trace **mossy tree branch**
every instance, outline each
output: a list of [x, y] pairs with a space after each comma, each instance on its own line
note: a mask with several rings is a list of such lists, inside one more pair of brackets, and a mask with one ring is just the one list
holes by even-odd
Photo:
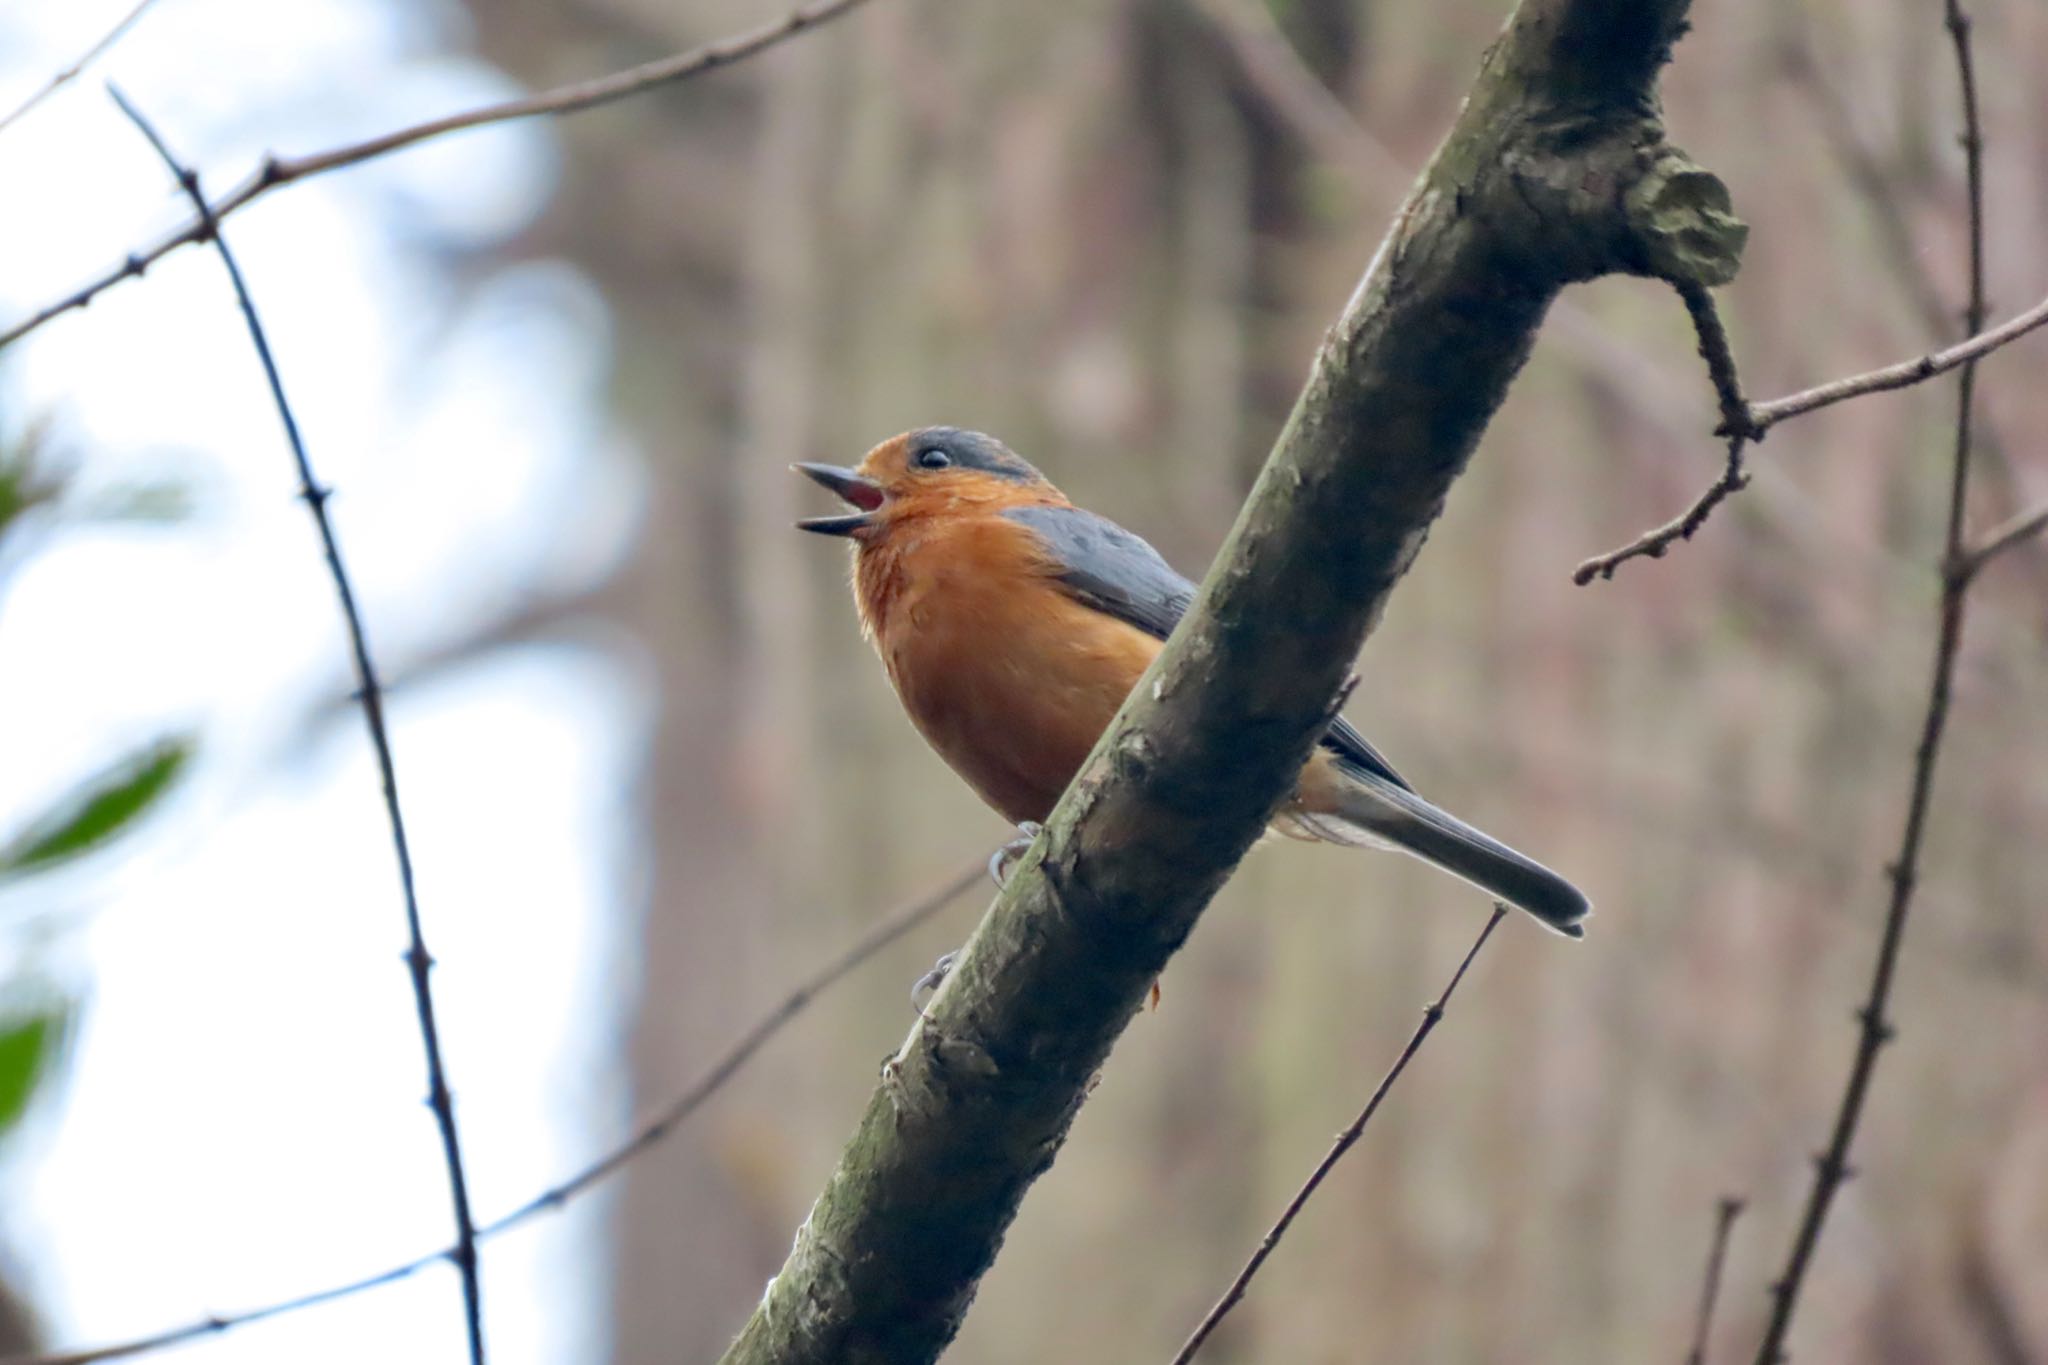
[[1465, 106], [1316, 355], [1307, 385], [1192, 610], [1117, 718], [964, 951], [935, 1003], [883, 1070], [879, 1087], [784, 1265], [726, 1359], [731, 1363], [933, 1361], [953, 1336], [1029, 1184], [1050, 1165], [1105, 1056], [1169, 958], [1288, 790], [1358, 652], [1527, 355], [1546, 306], [1564, 284], [1621, 271], [1709, 287], [1733, 276], [1744, 235], [1719, 181], [1666, 141], [1653, 82], [1684, 26], [1686, 0], [1524, 0], [1485, 58]]

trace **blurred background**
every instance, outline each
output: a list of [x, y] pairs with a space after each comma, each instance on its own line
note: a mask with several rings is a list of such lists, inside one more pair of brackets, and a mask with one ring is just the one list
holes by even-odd
[[[1505, 0], [1046, 0], [1030, 5], [881, 0], [756, 62], [567, 121], [473, 132], [276, 193], [230, 222], [355, 571], [385, 673], [449, 1060], [481, 1217], [504, 1212], [623, 1137], [839, 946], [1007, 836], [911, 732], [854, 627], [843, 548], [789, 529], [825, 499], [785, 471], [932, 421], [989, 429], [1197, 575], [1220, 540], [1331, 321], [1505, 16]], [[1719, 469], [1711, 396], [1670, 292], [1619, 278], [1569, 292], [1364, 658], [1351, 715], [1430, 796], [1572, 875], [1601, 908], [1583, 947], [1508, 923], [1426, 1052], [1203, 1358], [1286, 1362], [1673, 1359], [1683, 1351], [1717, 1197], [1743, 1194], [1718, 1339], [1731, 1358], [1753, 1340], [1850, 1055], [1927, 683], [1953, 386], [1839, 406], [1773, 433], [1746, 491], [1689, 546], [1579, 590], [1570, 569], [1680, 509]], [[93, 1344], [321, 1287], [445, 1245], [448, 1209], [403, 968], [403, 913], [329, 582], [218, 261], [186, 250], [0, 356], [0, 1265], [21, 1343]], [[952, 1356], [993, 1365], [1162, 1358], [1181, 1340], [1392, 1057], [1487, 913], [1467, 889], [1402, 860], [1285, 844], [1254, 852], [1132, 1027], [1058, 1163], [1032, 1192]], [[1898, 1022], [1794, 1338], [1806, 1360], [2048, 1361], [2048, 553], [2011, 554], [1975, 590]], [[770, 17], [761, 3], [160, 0], [90, 74], [1, 132], [3, 312], [19, 317], [182, 217], [165, 173], [98, 88], [114, 78], [220, 190], [257, 163], [670, 53]], [[1675, 138], [1728, 181], [1753, 237], [1725, 306], [1750, 392], [1765, 397], [1915, 353], [1958, 331], [1965, 241], [1954, 78], [1936, 0], [1702, 5], [1664, 85]], [[695, 1120], [597, 1194], [487, 1246], [483, 1296], [496, 1361], [712, 1360], [774, 1272], [908, 1018], [907, 986], [986, 904], [979, 889], [813, 1006]], [[1994, 318], [2048, 290], [2048, 11], [2031, 0], [1976, 0]], [[460, 1359], [459, 1290], [440, 1266], [404, 1284], [183, 1347], [192, 1361]], [[2035, 337], [1985, 364], [1978, 527], [2048, 497], [2048, 344]], [[7, 109], [108, 30], [130, 0], [83, 0], [0, 15]]]

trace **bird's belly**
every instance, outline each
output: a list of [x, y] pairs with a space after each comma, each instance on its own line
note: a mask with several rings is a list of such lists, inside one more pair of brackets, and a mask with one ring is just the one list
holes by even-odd
[[1160, 646], [1134, 627], [1046, 591], [1024, 594], [979, 593], [913, 605], [907, 629], [882, 642], [885, 663], [909, 715], [928, 742], [987, 802], [1012, 822], [1044, 820]]

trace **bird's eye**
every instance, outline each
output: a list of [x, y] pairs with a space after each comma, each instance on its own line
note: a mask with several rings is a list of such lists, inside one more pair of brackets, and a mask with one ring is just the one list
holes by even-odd
[[953, 460], [949, 453], [940, 447], [929, 447], [919, 452], [916, 457], [916, 463], [920, 468], [931, 470], [947, 468], [953, 464]]

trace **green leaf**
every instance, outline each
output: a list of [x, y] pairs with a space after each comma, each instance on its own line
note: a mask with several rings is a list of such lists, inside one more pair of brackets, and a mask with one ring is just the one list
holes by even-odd
[[47, 1073], [62, 1035], [63, 1015], [54, 1013], [14, 1021], [0, 1027], [0, 1135], [12, 1128], [22, 1117], [37, 1086]]
[[39, 421], [16, 440], [0, 447], [0, 536], [27, 512], [40, 505], [54, 501], [63, 490], [64, 479], [48, 470], [44, 452], [46, 427]]
[[191, 757], [194, 745], [189, 734], [164, 738], [118, 762], [79, 785], [52, 810], [0, 850], [0, 880], [15, 876], [91, 851], [123, 831], [155, 805], [169, 789]]

